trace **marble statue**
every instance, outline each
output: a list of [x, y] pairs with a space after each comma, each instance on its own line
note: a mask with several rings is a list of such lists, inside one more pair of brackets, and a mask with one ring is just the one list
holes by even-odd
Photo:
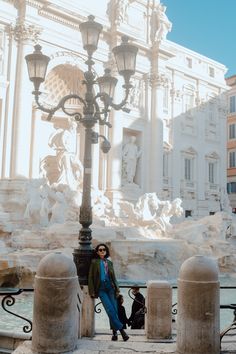
[[[183, 209], [181, 205], [182, 202], [180, 198], [177, 198], [171, 202], [167, 200], [166, 201], [162, 201], [158, 198], [156, 193], [146, 193], [140, 197], [135, 205], [127, 201], [122, 201], [120, 204], [122, 212], [124, 216], [124, 224], [131, 226], [135, 225], [144, 226], [154, 231], [153, 235], [156, 237], [156, 235], [161, 236], [167, 236], [168, 232], [172, 229], [171, 219], [173, 216], [180, 217], [183, 213]], [[154, 233], [158, 231], [157, 235]]]
[[98, 190], [100, 189], [95, 189], [93, 188], [91, 193], [92, 199], [93, 212], [95, 216], [105, 218], [103, 217], [111, 216], [113, 215], [112, 206], [110, 200], [104, 195], [104, 191]]
[[129, 0], [117, 0], [117, 8], [118, 18], [119, 22], [127, 22], [128, 20], [127, 14], [127, 10], [129, 5]]
[[175, 198], [172, 202], [172, 207], [171, 212], [173, 217], [174, 216], [181, 217], [182, 214], [183, 216], [184, 210], [182, 206], [181, 207], [182, 202], [183, 201], [179, 198]]
[[156, 208], [155, 213], [153, 216], [152, 221], [152, 225], [150, 225], [153, 229], [157, 229], [161, 231], [161, 234], [166, 236], [171, 229], [172, 229], [171, 218], [175, 216], [175, 217], [180, 218], [183, 213], [183, 209], [181, 205], [183, 201], [179, 198], [174, 199], [172, 202], [168, 200], [162, 201], [160, 200], [156, 197], [157, 200], [155, 204]]
[[156, 225], [161, 231], [165, 235], [171, 230], [172, 226], [170, 223], [170, 218], [173, 216], [172, 211], [172, 205], [170, 201], [165, 201], [165, 204], [163, 205], [161, 213], [154, 221]]
[[123, 149], [123, 158], [124, 182], [130, 184], [134, 183], [135, 174], [136, 174], [137, 163], [139, 158], [141, 154], [141, 150], [138, 149], [138, 147], [135, 142], [136, 142], [136, 138], [135, 136], [131, 136], [129, 142], [125, 144], [124, 148]]
[[[236, 269], [235, 244], [236, 216], [222, 211], [211, 216], [207, 216], [198, 220], [190, 219], [180, 222], [173, 223], [173, 217], [180, 218], [183, 213], [182, 202], [179, 197], [172, 201], [159, 199], [156, 193], [144, 193], [134, 204], [127, 201], [120, 202], [120, 208], [123, 214], [117, 217], [108, 198], [103, 192], [93, 188], [92, 195], [94, 220], [93, 227], [93, 238], [95, 242], [111, 242], [114, 257], [118, 265], [119, 277], [123, 279], [128, 274], [131, 279], [147, 280], [154, 276], [169, 277], [173, 278], [177, 276], [177, 272], [183, 261], [192, 255], [201, 253], [214, 257], [218, 262], [220, 268], [235, 273]], [[2, 213], [4, 209], [4, 218], [8, 224], [13, 220], [11, 229], [7, 234], [2, 230], [2, 244], [1, 255], [9, 273], [15, 271], [11, 265], [14, 259], [14, 265], [20, 265], [22, 270], [21, 279], [31, 284], [33, 280], [33, 274], [40, 258], [52, 249], [71, 254], [71, 248], [77, 247], [77, 237], [79, 225], [79, 208], [81, 204], [81, 192], [71, 190], [67, 184], [57, 184], [49, 185], [45, 179], [25, 181], [21, 194], [27, 196], [27, 203], [24, 214], [24, 222], [15, 223], [13, 211], [7, 217], [5, 205], [1, 205]], [[141, 263], [137, 265], [137, 254], [141, 255], [139, 259]]]
[[232, 212], [232, 207], [231, 209], [229, 198], [227, 193], [225, 189], [226, 188], [221, 188], [220, 191], [220, 202], [221, 210], [225, 212], [230, 213]]
[[62, 192], [56, 191], [54, 195], [54, 198], [55, 202], [53, 205], [51, 210], [52, 214], [50, 221], [51, 224], [58, 223], [62, 224], [65, 223], [66, 219], [66, 213], [68, 209], [68, 205], [64, 195]]
[[139, 198], [135, 206], [135, 211], [139, 217], [140, 218], [145, 222], [153, 221], [157, 217], [157, 213], [161, 202], [157, 196], [156, 193], [146, 193], [139, 197]]
[[67, 129], [57, 128], [56, 131], [50, 136], [48, 145], [55, 150], [56, 154], [56, 168], [58, 173], [57, 178], [54, 182], [62, 184], [67, 184], [72, 190], [77, 190], [82, 180], [83, 167], [81, 162], [76, 156], [75, 152], [74, 143], [76, 135], [76, 128], [77, 124], [71, 120], [68, 121], [68, 125]]
[[44, 182], [40, 187], [40, 195], [42, 199], [41, 201], [40, 216], [40, 222], [41, 226], [45, 226], [46, 227], [49, 223], [50, 216], [51, 210], [51, 201], [50, 203], [51, 190], [45, 179], [44, 178]]
[[154, 42], [160, 42], [161, 40], [165, 40], [168, 32], [170, 32], [172, 28], [172, 24], [169, 20], [165, 12], [166, 12], [166, 7], [162, 3], [158, 3], [156, 7], [153, 11], [151, 17], [151, 41]]
[[47, 191], [47, 184], [46, 179], [36, 179], [28, 182], [26, 189], [27, 203], [26, 208], [24, 214], [24, 218], [28, 224], [36, 225], [41, 224], [45, 226], [49, 223], [47, 222], [48, 218], [49, 208], [47, 201], [48, 192]]
[[68, 185], [62, 184], [56, 184], [56, 183], [51, 186], [51, 193], [50, 197], [52, 201], [51, 215], [50, 222], [51, 225], [57, 223], [62, 224], [69, 221], [75, 222], [79, 220], [79, 209], [81, 204], [82, 196], [81, 192], [72, 190]]
[[32, 225], [37, 228], [42, 227], [46, 227], [55, 223], [59, 223], [62, 224], [68, 221], [78, 221], [79, 208], [81, 204], [81, 192], [70, 189], [70, 187], [65, 184], [59, 184], [55, 183], [50, 186], [49, 187], [46, 178], [29, 181], [26, 188], [27, 204], [24, 213], [24, 220], [30, 225]]

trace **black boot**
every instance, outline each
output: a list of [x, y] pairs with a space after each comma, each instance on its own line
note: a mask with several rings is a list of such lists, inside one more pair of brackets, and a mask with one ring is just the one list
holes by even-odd
[[113, 334], [111, 338], [112, 341], [117, 341], [118, 339], [117, 331], [115, 330], [113, 330]]
[[120, 332], [122, 336], [123, 340], [123, 341], [127, 341], [129, 338], [129, 337], [126, 332], [122, 329], [121, 328]]

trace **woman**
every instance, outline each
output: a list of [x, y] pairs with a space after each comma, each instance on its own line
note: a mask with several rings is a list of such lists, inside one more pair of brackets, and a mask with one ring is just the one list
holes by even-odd
[[123, 325], [120, 321], [118, 317], [117, 302], [116, 298], [119, 294], [119, 289], [115, 275], [113, 267], [113, 263], [108, 259], [109, 255], [109, 249], [106, 244], [101, 243], [96, 246], [95, 251], [95, 256], [91, 263], [89, 272], [88, 285], [89, 293], [92, 298], [97, 298], [99, 297], [102, 303], [109, 318], [111, 327], [113, 331], [112, 340], [115, 341], [118, 339], [117, 331], [119, 330], [121, 334], [124, 341], [128, 341], [129, 337], [123, 329]]

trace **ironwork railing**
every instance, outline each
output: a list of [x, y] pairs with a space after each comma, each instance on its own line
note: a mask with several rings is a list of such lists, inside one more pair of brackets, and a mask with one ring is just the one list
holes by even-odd
[[[32, 330], [33, 325], [31, 320], [25, 317], [14, 312], [9, 310], [9, 307], [13, 306], [15, 304], [16, 300], [15, 301], [15, 296], [22, 294], [24, 291], [25, 293], [29, 292], [33, 293], [35, 289], [29, 288], [31, 289], [25, 288], [8, 288], [0, 287], [0, 296], [2, 297], [1, 304], [3, 310], [8, 313], [27, 322], [28, 324], [23, 326], [23, 332], [26, 333], [30, 333]], [[78, 298], [77, 304], [77, 308], [79, 312], [81, 312], [82, 302], [82, 293], [79, 291], [77, 294], [77, 300]]]
[[[220, 336], [220, 341], [222, 341], [223, 337], [229, 332], [236, 329], [236, 304], [221, 304], [220, 307], [220, 309], [229, 309], [233, 310], [233, 320], [231, 324], [221, 331]], [[236, 290], [236, 286], [221, 286], [220, 289], [223, 290], [223, 289], [227, 290], [232, 289], [232, 290]], [[236, 296], [235, 297], [236, 299]]]
[[[16, 296], [25, 292], [34, 292], [34, 289], [30, 288], [31, 289], [19, 288], [0, 288], [0, 296], [2, 296], [1, 305], [3, 310], [10, 314], [27, 322], [27, 324], [23, 326], [23, 333], [30, 333], [32, 330], [32, 321], [25, 317], [21, 315], [9, 310], [9, 307], [12, 307], [15, 303], [15, 296]], [[226, 334], [232, 330], [236, 330], [236, 304], [221, 304], [220, 307], [221, 310], [227, 309], [228, 310], [233, 310], [233, 320], [231, 324], [221, 331], [220, 336], [220, 342]], [[132, 288], [134, 285], [119, 283], [119, 287], [124, 289], [128, 289], [128, 296], [133, 300], [139, 302], [131, 294]], [[220, 289], [230, 290], [236, 290], [236, 286], [221, 286]], [[177, 315], [177, 301], [172, 306], [172, 315]], [[99, 308], [101, 301], [95, 305], [94, 310], [97, 313], [101, 313], [101, 308]], [[77, 307], [79, 312], [82, 304], [81, 297], [78, 293], [78, 303]], [[136, 285], [141, 289], [146, 289], [148, 286], [141, 284], [143, 285]], [[143, 307], [146, 314], [147, 310], [145, 304]], [[173, 289], [177, 289], [177, 286], [172, 286]]]
[[[220, 336], [220, 340], [230, 331], [236, 329], [236, 304], [223, 304], [219, 306], [221, 310], [225, 309], [229, 309], [233, 310], [234, 318], [231, 324], [221, 331]], [[121, 283], [119, 283], [119, 287], [122, 289], [129, 289], [128, 292], [128, 296], [133, 300], [138, 302], [135, 298], [131, 296], [131, 292], [132, 288], [134, 285], [127, 284], [125, 285]], [[172, 322], [176, 322], [174, 316], [177, 315], [177, 311], [178, 313], [177, 307], [178, 303], [175, 301], [172, 305], [172, 313], [173, 317], [172, 318]], [[103, 303], [99, 302], [95, 305], [94, 309], [95, 313], [99, 314], [102, 311], [101, 306], [102, 304]], [[236, 290], [236, 286], [221, 286], [220, 289], [223, 290]], [[147, 287], [148, 286], [141, 284], [143, 285], [136, 285], [141, 289], [146, 289]], [[173, 284], [172, 289], [178, 290], [178, 287], [174, 285]], [[144, 306], [144, 310], [146, 314], [147, 311], [146, 306]]]
[[228, 305], [220, 305], [220, 308], [223, 309], [230, 309], [234, 310], [234, 318], [232, 323], [223, 330], [221, 331], [220, 336], [220, 342], [221, 342], [224, 336], [229, 332], [233, 330], [236, 330], [236, 304], [232, 304]]
[[[126, 285], [121, 283], [119, 283], [119, 288], [125, 289], [129, 289], [128, 292], [128, 296], [134, 301], [142, 305], [143, 305], [144, 312], [147, 313], [147, 309], [145, 305], [146, 304], [144, 304], [140, 302], [134, 297], [132, 297], [131, 293], [133, 285], [135, 284], [130, 285]], [[100, 307], [102, 304], [100, 300], [94, 307], [94, 312], [98, 314], [102, 311]], [[140, 289], [144, 288], [148, 288], [147, 287], [146, 285], [137, 285]], [[135, 285], [136, 287], [136, 284]]]
[[0, 296], [4, 296], [3, 297], [1, 301], [1, 305], [4, 311], [5, 311], [10, 314], [27, 322], [28, 324], [23, 326], [23, 332], [26, 333], [30, 333], [32, 330], [32, 321], [28, 319], [21, 315], [17, 314], [14, 312], [10, 311], [7, 307], [10, 307], [14, 305], [15, 303], [15, 297], [12, 297], [18, 295], [24, 292], [32, 292], [35, 290], [33, 289], [28, 289], [8, 288], [0, 288]]

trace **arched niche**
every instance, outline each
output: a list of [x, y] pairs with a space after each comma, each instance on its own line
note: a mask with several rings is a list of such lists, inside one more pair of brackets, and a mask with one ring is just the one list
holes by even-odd
[[[85, 95], [85, 85], [81, 84], [84, 78], [83, 72], [77, 67], [70, 64], [60, 64], [52, 69], [47, 76], [45, 82], [44, 86], [44, 90], [46, 98], [46, 102], [53, 106], [58, 104], [61, 98], [69, 94], [74, 93], [80, 95], [83, 99]], [[67, 102], [67, 106], [72, 108], [77, 109], [82, 113], [82, 107], [80, 102], [76, 99], [72, 99]]]

